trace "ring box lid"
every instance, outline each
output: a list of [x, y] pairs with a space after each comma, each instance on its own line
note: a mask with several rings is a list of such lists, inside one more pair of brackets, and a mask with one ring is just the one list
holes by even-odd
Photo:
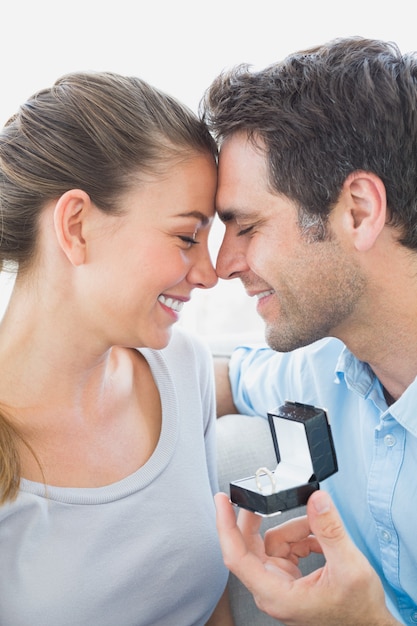
[[[267, 414], [278, 464], [271, 474], [278, 489], [274, 492], [269, 475], [252, 476], [230, 483], [230, 491], [231, 501], [238, 506], [251, 510], [262, 515], [273, 515], [283, 511], [305, 505], [312, 492], [320, 488], [319, 481], [323, 480], [337, 471], [337, 460], [330, 427], [325, 411], [312, 405], [286, 401], [284, 405]], [[262, 491], [258, 488], [260, 483]]]
[[281, 473], [288, 473], [297, 472], [302, 476], [319, 481], [323, 480], [337, 471], [337, 460], [330, 427], [325, 410], [313, 406], [296, 402], [287, 401], [276, 410], [268, 413], [268, 417], [274, 446], [278, 462], [277, 471]]

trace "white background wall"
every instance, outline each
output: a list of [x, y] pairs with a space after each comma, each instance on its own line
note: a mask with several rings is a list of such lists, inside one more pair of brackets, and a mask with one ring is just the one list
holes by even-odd
[[[417, 49], [416, 10], [413, 1], [401, 0], [391, 3], [374, 0], [350, 0], [342, 4], [336, 0], [255, 0], [176, 0], [75, 0], [66, 3], [49, 0], [4, 0], [1, 7], [0, 66], [1, 93], [0, 102], [0, 124], [4, 123], [23, 101], [36, 90], [48, 86], [64, 73], [76, 70], [107, 70], [139, 75], [156, 86], [177, 96], [195, 110], [206, 87], [222, 69], [241, 62], [261, 67], [277, 60], [291, 52], [341, 36], [361, 35], [397, 41], [404, 52]], [[203, 334], [246, 332], [262, 333], [262, 324], [255, 312], [255, 304], [249, 300], [238, 282], [225, 283], [221, 281], [212, 291], [197, 294], [182, 313], [182, 323]], [[10, 282], [0, 275], [0, 314], [6, 304], [10, 291]], [[212, 236], [212, 251], [214, 258], [223, 228], [217, 223]]]

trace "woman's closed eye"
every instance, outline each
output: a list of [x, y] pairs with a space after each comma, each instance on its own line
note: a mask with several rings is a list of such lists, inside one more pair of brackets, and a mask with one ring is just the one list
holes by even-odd
[[178, 235], [179, 239], [189, 245], [188, 246], [188, 247], [192, 247], [195, 244], [201, 243], [195, 239], [196, 235], [196, 233], [195, 232], [192, 236], [182, 235]]

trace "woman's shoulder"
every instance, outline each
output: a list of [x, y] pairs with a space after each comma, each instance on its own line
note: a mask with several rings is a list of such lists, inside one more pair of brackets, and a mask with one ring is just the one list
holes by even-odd
[[178, 353], [178, 351], [190, 354], [197, 354], [200, 358], [205, 355], [206, 358], [211, 358], [211, 354], [208, 343], [201, 337], [194, 332], [180, 325], [173, 326], [171, 338], [168, 345], [163, 351], [167, 353], [174, 351]]

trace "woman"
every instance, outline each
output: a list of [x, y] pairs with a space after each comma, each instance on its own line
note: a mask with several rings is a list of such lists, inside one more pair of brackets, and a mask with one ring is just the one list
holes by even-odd
[[212, 496], [216, 489], [214, 447], [214, 396], [210, 356], [204, 346], [180, 329], [171, 329], [193, 289], [214, 287], [217, 279], [208, 252], [208, 233], [213, 218], [216, 183], [216, 150], [206, 129], [187, 108], [139, 79], [94, 72], [69, 74], [28, 100], [4, 127], [0, 142], [1, 226], [0, 259], [17, 267], [15, 287], [0, 327], [1, 471], [2, 504], [0, 508], [0, 619], [2, 626], [108, 626], [232, 624], [225, 601], [212, 613], [224, 590], [227, 576], [218, 546]]

